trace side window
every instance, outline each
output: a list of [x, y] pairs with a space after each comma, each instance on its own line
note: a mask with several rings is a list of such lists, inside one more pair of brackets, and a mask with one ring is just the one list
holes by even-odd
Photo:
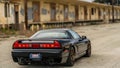
[[74, 39], [79, 39], [80, 37], [77, 33], [71, 30], [68, 32], [70, 32]]

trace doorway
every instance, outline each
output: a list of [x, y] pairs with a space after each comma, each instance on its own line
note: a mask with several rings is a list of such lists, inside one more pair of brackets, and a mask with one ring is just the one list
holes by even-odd
[[98, 10], [98, 19], [101, 19], [101, 11], [99, 7]]
[[35, 1], [37, 2], [33, 2], [33, 22], [40, 22], [40, 2], [38, 1], [39, 2]]
[[75, 6], [75, 20], [79, 20], [79, 6]]
[[87, 20], [87, 15], [88, 15], [87, 11], [87, 7], [85, 5], [84, 10], [84, 20]]
[[51, 15], [50, 18], [51, 16], [51, 21], [56, 21], [56, 4], [55, 3], [51, 3], [50, 5], [51, 9]]
[[14, 11], [15, 17], [15, 29], [18, 30], [19, 30], [19, 5], [14, 5], [14, 7], [15, 13]]

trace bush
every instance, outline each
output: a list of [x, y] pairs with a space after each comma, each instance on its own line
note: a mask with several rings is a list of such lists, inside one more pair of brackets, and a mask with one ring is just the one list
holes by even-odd
[[96, 22], [91, 22], [90, 25], [98, 25], [98, 23]]
[[2, 34], [11, 35], [15, 35], [16, 33], [16, 31], [12, 29], [8, 29], [4, 28], [5, 29], [0, 29], [0, 31]]

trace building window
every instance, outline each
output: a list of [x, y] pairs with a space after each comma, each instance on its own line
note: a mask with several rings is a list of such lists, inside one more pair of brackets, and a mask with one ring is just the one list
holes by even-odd
[[10, 17], [10, 4], [9, 3], [5, 3], [4, 5], [5, 17]]
[[94, 8], [91, 8], [91, 12], [93, 16], [94, 14]]
[[94, 8], [94, 13], [96, 13], [96, 8]]
[[68, 5], [64, 5], [64, 19], [67, 20], [68, 20], [68, 14], [69, 12]]

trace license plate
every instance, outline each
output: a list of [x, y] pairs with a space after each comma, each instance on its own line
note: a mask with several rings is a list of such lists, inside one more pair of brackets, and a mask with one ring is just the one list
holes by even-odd
[[30, 59], [41, 59], [41, 54], [30, 54]]

